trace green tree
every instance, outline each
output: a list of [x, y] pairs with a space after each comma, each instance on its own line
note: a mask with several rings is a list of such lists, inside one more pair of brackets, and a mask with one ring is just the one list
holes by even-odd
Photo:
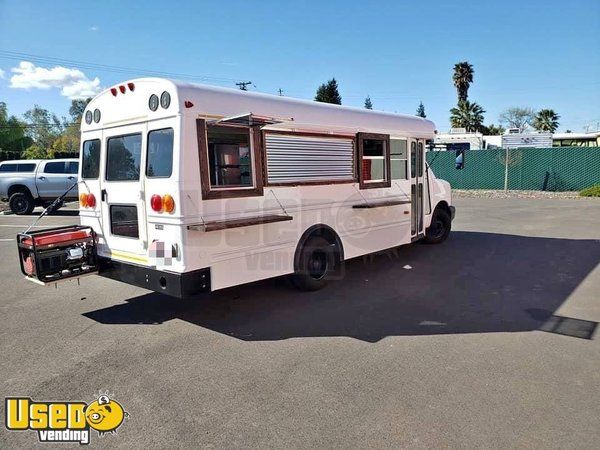
[[451, 115], [450, 118], [451, 126], [455, 128], [464, 128], [469, 132], [482, 131], [485, 110], [481, 106], [474, 102], [464, 101], [460, 101], [458, 105], [450, 110]]
[[28, 123], [27, 134], [34, 142], [36, 146], [47, 152], [49, 152], [54, 141], [59, 137], [63, 130], [63, 125], [55, 114], [53, 114], [37, 105], [35, 105], [23, 115]]
[[72, 100], [71, 105], [69, 109], [69, 114], [71, 117], [72, 122], [80, 122], [84, 112], [87, 106], [91, 100], [91, 97], [86, 99], [78, 99]]
[[26, 127], [24, 123], [14, 116], [9, 116], [6, 103], [0, 101], [0, 160], [9, 159], [17, 159], [21, 157], [23, 152], [32, 144], [32, 140], [26, 136]]
[[48, 152], [43, 148], [35, 144], [32, 145], [26, 149], [22, 156], [25, 159], [43, 159], [48, 157]]
[[421, 101], [416, 111], [416, 116], [424, 118], [426, 118], [425, 109], [422, 101]]
[[482, 127], [481, 132], [485, 135], [500, 135], [504, 134], [505, 130], [502, 126], [497, 126], [493, 124], [489, 124], [491, 125], [484, 126]]
[[529, 107], [512, 107], [501, 113], [499, 118], [501, 123], [508, 128], [518, 128], [521, 133], [532, 124], [535, 114], [534, 110]]
[[338, 91], [338, 85], [336, 80], [337, 79], [333, 78], [327, 82], [320, 85], [315, 96], [315, 100], [319, 102], [329, 103], [341, 105], [342, 99]]
[[467, 101], [468, 97], [468, 91], [470, 86], [473, 81], [473, 77], [474, 71], [473, 67], [468, 61], [463, 61], [455, 64], [453, 74], [453, 82], [455, 87], [457, 91], [458, 103], [462, 101]]
[[533, 120], [532, 124], [535, 129], [542, 132], [547, 132], [554, 133], [557, 129], [559, 125], [559, 121], [560, 117], [554, 110], [550, 109], [543, 109], [538, 111]]
[[370, 98], [370, 96], [367, 96], [364, 102], [364, 108], [367, 109], [372, 110], [373, 108], [372, 102]]

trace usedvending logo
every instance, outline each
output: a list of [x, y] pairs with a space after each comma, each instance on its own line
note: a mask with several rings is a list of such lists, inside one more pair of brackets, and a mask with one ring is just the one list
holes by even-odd
[[77, 442], [83, 445], [89, 444], [91, 430], [95, 430], [101, 436], [107, 433], [115, 433], [129, 414], [125, 412], [121, 404], [109, 397], [108, 393], [101, 393], [97, 399], [87, 404], [83, 402], [58, 402], [34, 401], [30, 398], [22, 397], [10, 397], [5, 399], [5, 424], [7, 429], [13, 431], [22, 431], [26, 430], [37, 431], [39, 442]]

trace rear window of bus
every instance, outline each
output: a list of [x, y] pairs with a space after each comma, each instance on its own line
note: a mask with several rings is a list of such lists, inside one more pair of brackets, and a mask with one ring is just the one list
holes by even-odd
[[141, 145], [142, 137], [139, 133], [135, 134], [112, 137], [108, 139], [107, 150], [106, 177], [106, 181], [135, 181], [139, 180], [140, 172]]
[[157, 178], [162, 177], [166, 178], [170, 177], [172, 173], [173, 157], [173, 128], [166, 128], [168, 129], [153, 130], [148, 133], [146, 176], [150, 178]]
[[82, 179], [97, 179], [99, 175], [100, 159], [100, 139], [95, 139], [93, 140], [85, 141], [83, 145], [82, 160]]

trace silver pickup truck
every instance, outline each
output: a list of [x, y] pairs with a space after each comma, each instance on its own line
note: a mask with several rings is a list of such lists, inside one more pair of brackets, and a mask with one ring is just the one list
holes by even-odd
[[[36, 206], [46, 206], [62, 194], [77, 181], [78, 159], [54, 159], [52, 160], [24, 160], [6, 161], [0, 163], [0, 200], [8, 200], [10, 208], [16, 215], [30, 214]], [[78, 191], [76, 186], [70, 191], [65, 200], [74, 200], [78, 198]]]

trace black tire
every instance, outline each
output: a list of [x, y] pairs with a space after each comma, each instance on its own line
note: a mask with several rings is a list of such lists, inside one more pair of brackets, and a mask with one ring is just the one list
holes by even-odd
[[18, 192], [13, 194], [12, 194], [9, 200], [9, 204], [10, 208], [14, 214], [21, 215], [26, 215], [31, 214], [35, 206], [34, 200], [29, 193], [23, 192]]
[[340, 264], [336, 255], [335, 246], [323, 237], [316, 236], [308, 239], [308, 240], [300, 251], [298, 262], [298, 267], [292, 277], [293, 284], [299, 289], [306, 291], [315, 291], [323, 288], [336, 272], [337, 265]]
[[427, 229], [425, 235], [424, 242], [428, 244], [438, 244], [445, 241], [450, 233], [451, 229], [451, 216], [443, 209], [438, 208], [434, 212], [430, 226]]

